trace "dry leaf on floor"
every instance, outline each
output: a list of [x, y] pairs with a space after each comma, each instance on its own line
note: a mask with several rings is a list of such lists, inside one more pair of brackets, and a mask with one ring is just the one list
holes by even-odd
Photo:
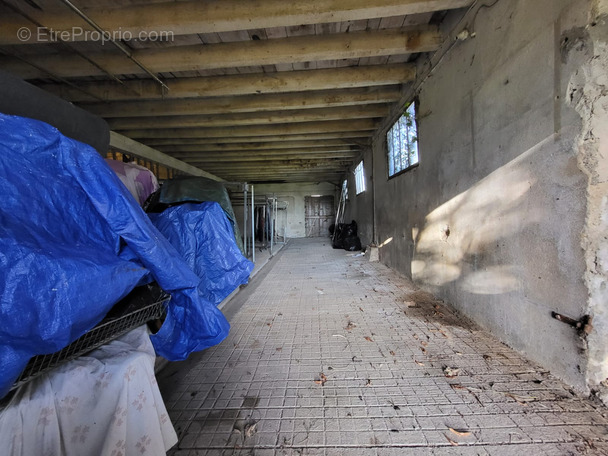
[[428, 346], [428, 342], [423, 341], [419, 342], [425, 347]]
[[366, 336], [364, 337], [366, 341], [371, 342], [373, 342], [373, 340], [368, 336]]
[[392, 356], [396, 356], [396, 354], [393, 350], [389, 350], [391, 351], [389, 352]]
[[513, 399], [518, 403], [522, 405], [527, 406], [527, 402], [533, 401], [537, 399], [537, 398], [530, 396], [522, 396], [511, 393], [503, 393], [504, 395]]
[[324, 373], [321, 373], [318, 379], [315, 379], [315, 383], [318, 384], [320, 384], [321, 386], [325, 386], [324, 385], [327, 381], [328, 380]]
[[257, 423], [252, 423], [254, 424], [247, 424], [244, 429], [244, 431], [245, 437], [249, 438], [255, 434], [257, 430]]
[[452, 440], [446, 435], [445, 436], [449, 443], [453, 446], [458, 446], [460, 445], [456, 442]]
[[455, 429], [450, 427], [448, 427], [449, 430], [456, 435], [465, 437], [471, 435], [471, 433], [470, 431], [460, 430]]
[[371, 386], [372, 382], [371, 383], [371, 379], [367, 379], [366, 382], [365, 386], [367, 386], [365, 387]]
[[468, 388], [459, 384], [450, 384], [450, 387], [453, 389], [457, 389], [468, 390]]
[[276, 347], [276, 351], [282, 351], [282, 347]]
[[414, 362], [420, 366], [425, 366], [425, 364], [421, 362], [416, 360], [415, 358], [414, 361]]
[[459, 375], [460, 371], [460, 369], [458, 368], [448, 367], [444, 367], [443, 371], [446, 378], [453, 378]]
[[346, 325], [345, 329], [350, 331], [351, 330], [357, 326], [353, 323], [353, 322], [349, 320]]

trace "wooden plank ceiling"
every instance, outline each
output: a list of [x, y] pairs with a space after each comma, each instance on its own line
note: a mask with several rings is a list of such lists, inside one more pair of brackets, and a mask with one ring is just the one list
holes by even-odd
[[[449, 11], [468, 7], [474, 0], [300, 0], [294, 3], [283, 0], [207, 0], [203, 1], [93, 0], [0, 0], [0, 67], [105, 118], [113, 130], [224, 179], [241, 182], [339, 182], [360, 155], [391, 106], [398, 101], [416, 75], [416, 60], [438, 49], [443, 40], [441, 24]], [[74, 5], [103, 30], [109, 32], [124, 51], [112, 43], [102, 41], [94, 28], [65, 3]]]

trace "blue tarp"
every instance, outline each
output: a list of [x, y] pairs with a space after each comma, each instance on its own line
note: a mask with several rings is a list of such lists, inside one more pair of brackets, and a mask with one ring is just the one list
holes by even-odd
[[158, 333], [151, 337], [157, 353], [171, 360], [185, 359], [190, 353], [216, 344], [225, 338], [230, 326], [215, 305], [201, 297], [198, 288], [200, 280], [166, 238], [162, 236], [100, 155], [91, 147], [61, 135], [56, 129], [40, 121], [0, 114], [0, 397], [4, 396], [31, 356], [58, 351], [97, 324], [112, 306], [137, 285], [154, 280], [172, 296], [166, 320]]
[[219, 203], [231, 223], [237, 245], [243, 254], [245, 253], [241, 236], [232, 205], [229, 194], [223, 183], [200, 176], [177, 176], [177, 177], [167, 181], [162, 185], [158, 197], [158, 201], [152, 202], [147, 212], [161, 212], [164, 205], [169, 206], [187, 202], [194, 203], [198, 203], [210, 201]]
[[216, 202], [189, 203], [171, 207], [158, 214], [152, 213], [148, 214], [154, 224], [178, 251], [201, 280], [199, 290], [205, 299], [217, 305], [240, 285], [247, 282], [254, 265], [243, 256], [236, 243], [232, 226], [220, 204]]

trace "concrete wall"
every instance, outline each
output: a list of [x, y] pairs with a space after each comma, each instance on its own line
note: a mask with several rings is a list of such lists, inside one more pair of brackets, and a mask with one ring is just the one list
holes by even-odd
[[593, 316], [594, 329], [588, 337], [588, 359], [587, 380], [590, 388], [597, 391], [604, 402], [608, 403], [608, 228], [608, 13], [608, 0], [594, 1], [589, 26], [570, 29], [563, 37], [562, 63], [572, 69], [566, 99], [582, 118], [582, 128], [577, 139], [579, 167], [587, 177], [587, 204], [586, 221], [581, 240], [585, 253], [586, 269], [584, 277], [589, 296], [587, 312]]
[[108, 125], [103, 119], [71, 104], [8, 73], [0, 71], [0, 113], [14, 115], [36, 119], [47, 123], [56, 128], [64, 135], [94, 147], [101, 155], [105, 157], [109, 147], [110, 134]]
[[[604, 146], [586, 140], [586, 130], [601, 128], [606, 135], [606, 103], [605, 30], [590, 17], [593, 2], [584, 0], [499, 0], [494, 6], [481, 8], [467, 27], [474, 36], [454, 46], [419, 88], [419, 109], [420, 167], [388, 180], [385, 141], [380, 139], [373, 144], [373, 202], [353, 207], [352, 218], [363, 220], [373, 214], [381, 261], [414, 279], [418, 284], [440, 296], [513, 347], [520, 350], [583, 392], [606, 377], [606, 344], [608, 329], [606, 274], [608, 267], [608, 244], [605, 237], [608, 214], [606, 161], [602, 172], [591, 179]], [[572, 328], [550, 317], [553, 310], [577, 319], [589, 311], [601, 316], [601, 324], [585, 342]], [[577, 84], [594, 92], [581, 104], [572, 101], [572, 84], [578, 73]], [[603, 105], [603, 112], [594, 111], [595, 120], [586, 119], [582, 112]], [[594, 80], [584, 68], [584, 64], [593, 66]], [[588, 298], [591, 287], [595, 307], [590, 309]], [[589, 381], [590, 367], [595, 363], [593, 381]], [[592, 54], [603, 52], [602, 64]], [[581, 163], [581, 150], [591, 156]], [[585, 232], [589, 242], [580, 237]]]
[[374, 196], [373, 186], [374, 184], [372, 171], [373, 167], [373, 157], [370, 149], [366, 151], [361, 157], [363, 161], [365, 173], [366, 191], [358, 195], [356, 194], [354, 169], [358, 164], [360, 160], [356, 161], [351, 171], [347, 177], [349, 193], [349, 198], [347, 202], [344, 219], [345, 223], [349, 223], [353, 220], [357, 221], [358, 235], [363, 246], [370, 245], [373, 241], [374, 234], [373, 215]]
[[[328, 183], [297, 183], [295, 184], [258, 184], [254, 185], [254, 195], [263, 196], [261, 195], [276, 196], [280, 202], [285, 202], [281, 206], [288, 206], [285, 210], [278, 211], [277, 220], [277, 234], [289, 238], [298, 238], [306, 236], [305, 227], [305, 196], [318, 195], [324, 196], [329, 195], [334, 195], [336, 206], [338, 202], [339, 194], [336, 186]], [[241, 233], [243, 229], [243, 206], [233, 205]], [[251, 229], [248, 225], [248, 231], [250, 234]]]

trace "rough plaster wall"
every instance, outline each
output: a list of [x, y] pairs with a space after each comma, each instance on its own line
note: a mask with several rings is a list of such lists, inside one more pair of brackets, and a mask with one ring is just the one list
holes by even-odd
[[564, 63], [575, 68], [569, 83], [567, 101], [580, 115], [583, 121], [582, 130], [578, 138], [579, 156], [579, 167], [588, 176], [587, 191], [587, 218], [582, 240], [587, 268], [585, 279], [589, 292], [589, 313], [593, 318], [593, 331], [588, 338], [589, 359], [587, 372], [589, 385], [593, 390], [597, 390], [604, 401], [608, 403], [608, 288], [607, 284], [608, 270], [608, 44], [606, 40], [608, 36], [608, 1], [596, 2], [588, 25], [570, 30], [562, 39], [563, 58]]
[[585, 25], [590, 4], [584, 0], [499, 1], [491, 8], [482, 8], [469, 28], [476, 36], [455, 46], [422, 86], [419, 96], [420, 166], [393, 179], [387, 179], [386, 150], [382, 140], [374, 145], [374, 158], [376, 231], [381, 261], [415, 279], [421, 286], [438, 294], [514, 348], [519, 349], [580, 390], [585, 391], [586, 354], [584, 344], [572, 328], [551, 318], [551, 310], [579, 319], [586, 311], [585, 260], [580, 238], [586, 214], [586, 175], [578, 168], [576, 139], [581, 127], [580, 116], [565, 101], [572, 68], [562, 63], [561, 36], [571, 29]]
[[[266, 195], [270, 196], [273, 195], [277, 197], [279, 201], [283, 201], [287, 203], [287, 207], [286, 211], [279, 211], [277, 219], [278, 233], [281, 237], [283, 234], [288, 238], [297, 238], [306, 236], [305, 229], [305, 197], [312, 195], [333, 195], [337, 204], [338, 198], [336, 186], [328, 183], [299, 183], [297, 184], [258, 184], [254, 185], [254, 194], [257, 196]], [[243, 206], [234, 206], [237, 222], [242, 233], [243, 225]], [[252, 231], [249, 226], [248, 232]]]

